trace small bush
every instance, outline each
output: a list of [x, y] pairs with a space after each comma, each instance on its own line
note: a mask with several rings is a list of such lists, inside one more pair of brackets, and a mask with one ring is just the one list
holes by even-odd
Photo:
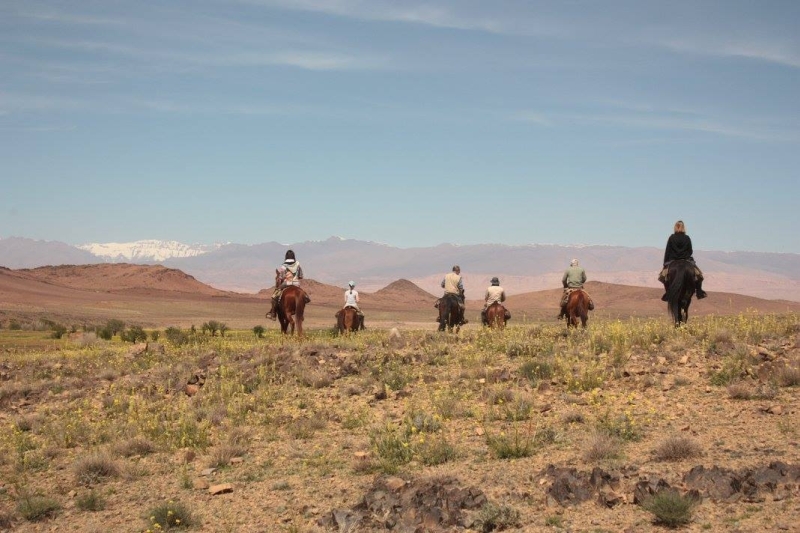
[[413, 459], [413, 450], [405, 432], [391, 425], [388, 425], [372, 432], [370, 436], [371, 445], [375, 455], [378, 459], [381, 470], [388, 474], [392, 474], [396, 473], [400, 466], [407, 464]]
[[486, 443], [492, 453], [499, 459], [507, 459], [527, 457], [531, 456], [534, 452], [535, 448], [535, 437], [529, 425], [528, 431], [522, 432], [517, 425], [514, 425], [513, 430], [509, 436], [504, 432], [494, 435], [486, 432]]
[[180, 328], [174, 327], [168, 327], [164, 333], [168, 341], [174, 345], [183, 345], [189, 343], [189, 337], [187, 333], [183, 332]]
[[637, 441], [641, 439], [643, 435], [642, 429], [637, 426], [633, 417], [630, 413], [622, 413], [614, 415], [609, 410], [598, 418], [597, 425], [598, 430], [626, 441]]
[[161, 332], [157, 330], [154, 330], [150, 332], [150, 338], [153, 342], [157, 342], [159, 340], [161, 333]]
[[105, 509], [106, 503], [105, 499], [99, 494], [93, 490], [85, 494], [77, 497], [76, 504], [78, 508], [85, 511], [96, 512]]
[[101, 327], [103, 328], [98, 328], [95, 333], [96, 333], [97, 337], [104, 340], [111, 340], [113, 337], [113, 331], [107, 327]]
[[442, 464], [456, 459], [457, 455], [455, 448], [442, 436], [432, 437], [427, 438], [421, 437], [414, 447], [414, 451], [419, 457], [422, 463], [427, 466], [432, 466]]
[[130, 457], [135, 455], [144, 456], [154, 452], [155, 450], [155, 445], [150, 441], [142, 437], [135, 437], [115, 446], [114, 449], [116, 453], [124, 457]]
[[681, 526], [690, 523], [692, 519], [692, 514], [696, 501], [688, 496], [683, 496], [674, 490], [662, 490], [642, 503], [642, 507], [654, 515], [656, 523], [672, 528]]
[[119, 467], [111, 457], [104, 453], [97, 453], [82, 458], [76, 463], [74, 468], [77, 482], [86, 485], [91, 485], [107, 478], [118, 477], [121, 473]]
[[776, 376], [778, 384], [783, 387], [796, 387], [800, 386], [800, 367], [783, 367], [778, 371]]
[[131, 326], [127, 331], [122, 332], [120, 336], [123, 341], [132, 343], [143, 342], [147, 341], [147, 334], [142, 327], [138, 326]]
[[265, 334], [266, 330], [263, 326], [259, 325], [255, 326], [254, 326], [252, 330], [255, 336], [260, 339], [264, 337], [264, 332]]
[[593, 463], [619, 459], [621, 456], [621, 450], [622, 442], [619, 438], [604, 432], [596, 432], [589, 439], [587, 448], [584, 454], [585, 461]]
[[325, 428], [326, 422], [323, 418], [316, 416], [318, 417], [306, 418], [300, 418], [292, 421], [287, 427], [287, 431], [294, 439], [305, 440], [312, 438], [315, 434], [318, 431]]
[[161, 531], [168, 531], [172, 529], [183, 528], [189, 528], [197, 524], [197, 521], [190, 510], [183, 503], [171, 501], [153, 508], [149, 513], [149, 520], [151, 527], [157, 527]]
[[27, 521], [37, 521], [46, 519], [55, 516], [61, 508], [60, 504], [55, 499], [38, 495], [31, 495], [23, 494], [17, 502], [17, 510]]
[[514, 529], [519, 527], [520, 513], [512, 507], [487, 503], [480, 511], [476, 518], [476, 524], [482, 532], [502, 531], [508, 529]]
[[233, 458], [238, 457], [242, 457], [247, 451], [246, 449], [240, 446], [228, 445], [223, 445], [215, 448], [211, 451], [208, 465], [211, 467], [223, 467], [228, 466]]
[[520, 374], [527, 379], [533, 384], [537, 384], [541, 380], [550, 380], [554, 374], [554, 368], [552, 362], [546, 361], [530, 360], [522, 364], [519, 369]]
[[668, 438], [655, 448], [653, 453], [656, 459], [660, 461], [677, 461], [685, 459], [697, 457], [702, 454], [702, 447], [694, 440], [688, 437], [680, 436], [673, 436]]
[[737, 381], [728, 385], [727, 389], [729, 397], [733, 399], [748, 400], [752, 398], [752, 390], [750, 386], [746, 383], [741, 381]]
[[67, 331], [67, 327], [61, 324], [53, 324], [51, 336], [55, 339], [61, 339]]

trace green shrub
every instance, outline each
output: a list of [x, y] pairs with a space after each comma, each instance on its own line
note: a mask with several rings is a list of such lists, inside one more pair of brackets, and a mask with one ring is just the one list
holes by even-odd
[[165, 331], [165, 336], [169, 342], [175, 345], [182, 345], [187, 344], [189, 340], [189, 336], [179, 328], [175, 327], [168, 327]]
[[685, 525], [691, 522], [693, 509], [696, 503], [694, 499], [690, 497], [681, 495], [676, 490], [662, 490], [642, 503], [642, 507], [654, 515], [656, 523], [673, 528]]
[[139, 326], [131, 326], [129, 329], [121, 333], [121, 339], [126, 342], [136, 343], [139, 342], [145, 342], [147, 339], [147, 335], [143, 328]]
[[27, 521], [37, 521], [53, 517], [61, 508], [60, 504], [55, 499], [38, 495], [22, 494], [17, 503], [17, 510]]
[[95, 512], [105, 509], [106, 503], [105, 499], [99, 494], [93, 490], [76, 498], [76, 506], [81, 510]]
[[480, 529], [480, 531], [486, 533], [494, 531], [499, 531], [518, 528], [520, 524], [520, 513], [512, 507], [488, 503], [481, 508], [476, 518], [476, 524]]
[[153, 508], [148, 514], [151, 527], [157, 527], [161, 531], [168, 531], [172, 529], [183, 528], [189, 528], [197, 524], [197, 521], [190, 510], [183, 503], [171, 501]]

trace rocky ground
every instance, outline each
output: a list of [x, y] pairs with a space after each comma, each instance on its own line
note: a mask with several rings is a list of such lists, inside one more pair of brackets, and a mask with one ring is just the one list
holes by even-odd
[[[66, 343], [57, 349], [32, 353], [6, 352], [0, 365], [0, 419], [3, 429], [0, 462], [0, 527], [20, 531], [155, 531], [158, 506], [179, 505], [173, 512], [201, 531], [534, 531], [641, 532], [663, 529], [641, 504], [669, 489], [693, 505], [686, 531], [800, 531], [800, 389], [797, 382], [800, 342], [797, 317], [712, 320], [679, 332], [659, 322], [611, 323], [566, 336], [557, 326], [527, 326], [496, 333], [472, 331], [458, 336], [409, 331], [371, 332], [347, 340], [312, 334], [303, 344], [272, 337], [263, 341], [212, 340], [179, 348], [163, 342], [131, 348], [116, 342], [79, 348]], [[53, 510], [33, 519], [26, 518], [27, 506], [38, 498], [55, 501]], [[100, 454], [110, 470], [90, 469], [86, 460]]]

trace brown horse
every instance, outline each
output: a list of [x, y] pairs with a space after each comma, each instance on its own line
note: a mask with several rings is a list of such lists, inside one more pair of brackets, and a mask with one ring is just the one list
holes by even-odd
[[304, 319], [304, 309], [306, 304], [310, 302], [308, 295], [298, 286], [290, 285], [284, 289], [280, 297], [277, 308], [277, 317], [280, 323], [282, 333], [287, 334], [294, 334], [296, 329], [298, 336], [303, 336], [302, 324]]
[[589, 298], [585, 291], [578, 289], [573, 291], [569, 294], [566, 308], [567, 310], [567, 329], [571, 326], [577, 328], [579, 318], [583, 328], [585, 329], [588, 318], [589, 302]]
[[485, 324], [492, 328], [504, 329], [506, 325], [506, 309], [500, 302], [494, 302], [486, 309], [485, 316]]
[[454, 294], [447, 293], [440, 299], [438, 308], [439, 310], [439, 324], [438, 331], [445, 331], [445, 330], [458, 332], [463, 321], [463, 313], [460, 308], [460, 304], [458, 296]]
[[343, 334], [347, 332], [354, 332], [360, 329], [364, 329], [363, 322], [356, 309], [350, 306], [348, 306], [336, 312], [335, 316], [337, 319], [337, 327], [340, 334]]

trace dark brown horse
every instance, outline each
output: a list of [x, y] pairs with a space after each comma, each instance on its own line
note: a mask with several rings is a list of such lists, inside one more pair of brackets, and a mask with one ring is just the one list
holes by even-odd
[[439, 310], [439, 324], [438, 331], [443, 331], [447, 328], [448, 331], [453, 331], [454, 327], [456, 334], [459, 330], [463, 317], [458, 296], [447, 292], [440, 300], [438, 308]]
[[486, 309], [485, 316], [485, 324], [492, 328], [504, 329], [506, 325], [506, 309], [500, 302], [494, 302]]
[[348, 306], [336, 312], [335, 316], [337, 319], [337, 327], [340, 334], [343, 334], [347, 332], [354, 332], [364, 328], [363, 322], [356, 309], [350, 306]]
[[692, 297], [696, 289], [696, 284], [694, 267], [689, 261], [683, 260], [675, 260], [670, 263], [667, 278], [667, 299], [669, 312], [677, 326], [688, 321], [688, 311]]
[[571, 326], [577, 328], [579, 318], [581, 323], [582, 328], [586, 328], [586, 324], [588, 319], [589, 302], [589, 298], [585, 291], [578, 289], [571, 292], [568, 297], [566, 309], [567, 311], [567, 329]]
[[298, 286], [291, 285], [285, 288], [280, 297], [277, 308], [277, 317], [280, 323], [282, 333], [287, 334], [294, 334], [296, 330], [298, 336], [303, 336], [302, 324], [304, 319], [304, 310], [305, 306], [310, 300], [307, 294]]

